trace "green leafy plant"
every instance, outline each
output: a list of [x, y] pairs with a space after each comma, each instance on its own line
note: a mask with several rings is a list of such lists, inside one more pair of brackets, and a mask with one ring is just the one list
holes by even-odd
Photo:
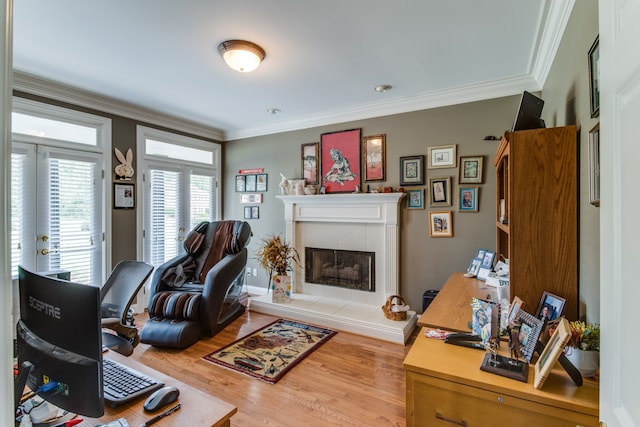
[[582, 321], [572, 321], [574, 322], [569, 322], [571, 337], [568, 343], [569, 346], [582, 350], [591, 351], [599, 351], [600, 347], [600, 324], [596, 323], [586, 323]]
[[299, 265], [299, 256], [297, 250], [278, 235], [272, 235], [262, 240], [262, 244], [256, 253], [259, 265], [267, 271], [269, 275], [269, 285], [275, 272], [276, 275], [285, 275], [293, 269], [293, 263]]

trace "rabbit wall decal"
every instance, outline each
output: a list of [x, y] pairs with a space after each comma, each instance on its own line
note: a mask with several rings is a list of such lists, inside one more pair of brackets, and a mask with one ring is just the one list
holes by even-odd
[[129, 180], [133, 177], [134, 173], [133, 162], [133, 153], [131, 149], [128, 149], [126, 153], [126, 158], [118, 148], [114, 148], [116, 158], [122, 163], [118, 165], [113, 169], [118, 180]]

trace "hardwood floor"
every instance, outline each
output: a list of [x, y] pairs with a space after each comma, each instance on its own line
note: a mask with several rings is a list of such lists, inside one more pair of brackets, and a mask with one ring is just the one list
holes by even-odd
[[[238, 407], [238, 412], [231, 420], [232, 427], [271, 426], [285, 427], [340, 426], [376, 427], [405, 426], [405, 380], [402, 363], [418, 330], [405, 346], [344, 332], [340, 332], [287, 373], [277, 384], [272, 385], [205, 361], [202, 357], [273, 321], [276, 317], [248, 311], [214, 337], [202, 340], [185, 350], [155, 348], [144, 344], [138, 345], [131, 357], [153, 368], [202, 390]], [[146, 320], [147, 314], [137, 316], [139, 327]]]

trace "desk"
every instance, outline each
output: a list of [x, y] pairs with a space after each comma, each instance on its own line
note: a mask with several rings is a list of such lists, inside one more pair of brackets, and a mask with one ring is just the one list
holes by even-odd
[[498, 297], [496, 287], [488, 286], [484, 281], [474, 278], [470, 278], [464, 277], [464, 273], [460, 272], [453, 273], [426, 310], [420, 317], [417, 322], [419, 326], [448, 330], [465, 333], [472, 332], [468, 325], [472, 318], [471, 301], [473, 297], [498, 301]]
[[425, 328], [422, 328], [403, 363], [406, 374], [406, 406], [407, 426], [450, 426], [454, 424], [476, 426], [505, 425], [512, 427], [542, 426], [546, 427], [575, 426], [598, 426], [599, 388], [597, 381], [585, 379], [583, 386], [577, 387], [564, 371], [556, 367], [549, 376], [540, 390], [533, 388], [533, 366], [530, 366], [528, 383], [521, 382], [479, 370], [485, 352], [454, 345], [445, 344], [440, 340], [424, 337]]
[[[168, 385], [176, 386], [180, 391], [179, 401], [182, 405], [181, 409], [157, 422], [153, 425], [160, 427], [166, 426], [195, 427], [209, 426], [214, 427], [230, 427], [230, 419], [237, 411], [236, 407], [184, 383], [127, 358], [115, 352], [111, 351], [105, 354], [105, 358], [114, 360], [161, 381]], [[94, 419], [83, 417], [84, 421], [76, 426], [81, 427], [95, 426], [124, 417], [132, 427], [137, 427], [160, 412], [149, 414], [144, 412], [142, 406], [145, 399], [141, 399], [112, 408], [105, 406], [105, 414], [100, 419]], [[168, 405], [165, 409], [172, 407]]]

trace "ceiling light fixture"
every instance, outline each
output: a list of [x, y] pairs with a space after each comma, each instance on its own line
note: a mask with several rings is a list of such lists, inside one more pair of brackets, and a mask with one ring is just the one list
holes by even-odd
[[238, 40], [230, 40], [222, 42], [218, 46], [218, 50], [224, 60], [230, 68], [240, 72], [250, 72], [258, 68], [258, 67], [265, 57], [265, 51], [258, 45], [248, 41]]
[[392, 89], [392, 86], [387, 84], [382, 84], [384, 85], [379, 85], [375, 87], [375, 91], [382, 93], [383, 93]]

